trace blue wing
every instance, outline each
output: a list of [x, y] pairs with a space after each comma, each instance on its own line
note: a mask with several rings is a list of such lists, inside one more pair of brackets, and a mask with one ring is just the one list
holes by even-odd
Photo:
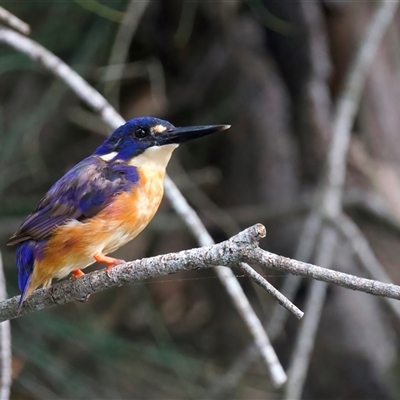
[[138, 182], [139, 178], [136, 167], [127, 165], [119, 161], [107, 162], [96, 156], [90, 156], [79, 163], [74, 167], [52, 186], [45, 196], [37, 205], [34, 211], [27, 217], [18, 230], [9, 240], [7, 244], [12, 245], [32, 239], [39, 241], [48, 237], [55, 227], [62, 225], [72, 219], [81, 221], [94, 216], [108, 205], [116, 194], [130, 190]]

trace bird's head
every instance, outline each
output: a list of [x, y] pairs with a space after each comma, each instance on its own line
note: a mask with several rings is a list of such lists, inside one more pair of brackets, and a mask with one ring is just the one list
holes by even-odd
[[227, 129], [231, 126], [227, 125], [214, 125], [202, 126], [176, 127], [167, 121], [151, 117], [144, 117], [130, 120], [115, 130], [109, 138], [93, 153], [106, 161], [119, 160], [135, 164], [141, 160], [153, 160], [162, 164], [167, 164], [174, 149], [181, 143], [205, 136], [212, 133]]

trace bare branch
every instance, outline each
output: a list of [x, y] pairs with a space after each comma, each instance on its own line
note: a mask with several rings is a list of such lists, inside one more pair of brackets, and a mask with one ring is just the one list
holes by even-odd
[[19, 295], [0, 303], [0, 321], [14, 318], [58, 304], [63, 304], [78, 299], [85, 299], [90, 295], [113, 287], [131, 283], [135, 281], [176, 273], [183, 270], [202, 269], [224, 264], [229, 265], [236, 265], [242, 260], [242, 253], [257, 245], [258, 241], [266, 235], [264, 225], [258, 224], [241, 232], [227, 241], [214, 245], [138, 260], [121, 264], [113, 268], [108, 276], [104, 269], [89, 273], [78, 279], [66, 280], [45, 289], [36, 290], [24, 303], [20, 313], [16, 312]]
[[25, 35], [29, 35], [31, 31], [29, 25], [2, 7], [0, 7], [0, 21], [4, 22], [5, 23], [11, 28]]

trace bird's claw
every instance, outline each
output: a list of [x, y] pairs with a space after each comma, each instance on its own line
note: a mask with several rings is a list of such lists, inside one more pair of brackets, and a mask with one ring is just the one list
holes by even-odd
[[114, 261], [113, 262], [108, 264], [106, 268], [106, 274], [111, 280], [111, 270], [116, 266], [126, 262], [125, 260], [119, 259], [114, 259]]

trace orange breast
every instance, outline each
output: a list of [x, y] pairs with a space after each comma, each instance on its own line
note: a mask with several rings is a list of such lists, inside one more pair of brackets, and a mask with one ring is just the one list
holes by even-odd
[[164, 169], [146, 169], [138, 168], [140, 180], [131, 192], [124, 192], [116, 195], [114, 201], [94, 217], [83, 222], [73, 221], [57, 228], [45, 247], [43, 260], [36, 262], [32, 279], [36, 280], [36, 287], [51, 278], [61, 278], [68, 275], [72, 271], [76, 269], [82, 269], [95, 262], [93, 256], [97, 253], [109, 254], [136, 237], [148, 224], [154, 216], [162, 200], [163, 192]]

